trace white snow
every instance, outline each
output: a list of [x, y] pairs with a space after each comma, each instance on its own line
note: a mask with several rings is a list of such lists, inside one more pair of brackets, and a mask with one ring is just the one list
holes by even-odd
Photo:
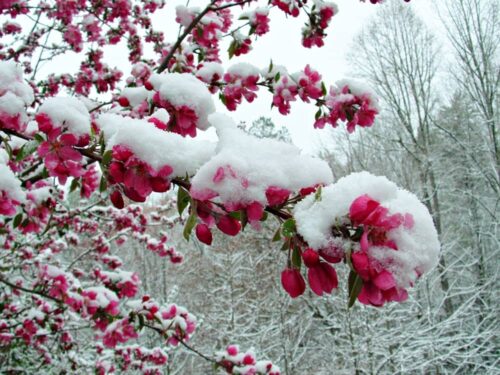
[[[333, 179], [332, 173], [326, 162], [310, 156], [302, 155], [299, 149], [292, 145], [270, 139], [260, 139], [250, 135], [239, 129], [229, 117], [219, 114], [213, 114], [209, 120], [216, 127], [219, 140], [215, 156], [199, 170], [192, 180], [192, 194], [198, 192], [209, 189], [217, 193], [223, 203], [250, 203], [256, 201], [266, 205], [266, 189], [271, 186], [279, 187], [293, 191], [318, 184], [329, 184]], [[226, 170], [225, 177], [221, 182], [213, 179], [220, 167]]]
[[336, 87], [335, 91], [339, 92], [343, 87], [347, 85], [351, 93], [356, 96], [361, 97], [368, 97], [370, 100], [371, 107], [379, 111], [380, 109], [377, 96], [374, 91], [370, 86], [365, 83], [350, 78], [346, 78], [336, 82]]
[[30, 105], [34, 100], [34, 96], [32, 88], [24, 82], [22, 77], [23, 75], [21, 67], [12, 61], [0, 61], [0, 96], [3, 96], [6, 92], [10, 92], [19, 98], [23, 101], [25, 105]]
[[75, 135], [80, 136], [85, 135], [90, 133], [90, 115], [84, 103], [78, 99], [73, 97], [55, 97], [46, 99], [40, 107], [37, 113], [46, 113], [51, 119], [54, 127], [67, 127], [69, 132]]
[[21, 181], [19, 180], [8, 166], [4, 164], [0, 164], [0, 191], [5, 191], [11, 199], [13, 199], [21, 203], [25, 201], [25, 194], [21, 187]]
[[217, 75], [220, 80], [223, 76], [224, 72], [224, 70], [221, 64], [214, 62], [204, 62], [199, 68], [196, 73], [196, 76], [206, 83], [210, 83], [215, 75]]
[[260, 72], [258, 68], [251, 64], [247, 63], [238, 63], [229, 67], [227, 71], [229, 74], [241, 77], [258, 76], [259, 76]]
[[161, 130], [157, 128], [151, 123], [141, 119], [133, 119], [114, 114], [104, 114], [95, 120], [97, 124], [104, 133], [108, 149], [120, 144], [128, 147], [137, 157], [146, 162], [155, 169], [159, 169], [164, 166], [168, 165], [173, 168], [173, 175], [183, 177], [187, 174], [194, 174], [198, 168], [208, 160], [213, 154], [215, 146], [213, 143], [189, 138], [185, 138], [177, 134]]
[[142, 86], [140, 87], [128, 87], [124, 88], [121, 94], [122, 96], [127, 98], [129, 102], [132, 107], [135, 107], [139, 105], [150, 98], [151, 94], [151, 92], [147, 90]]

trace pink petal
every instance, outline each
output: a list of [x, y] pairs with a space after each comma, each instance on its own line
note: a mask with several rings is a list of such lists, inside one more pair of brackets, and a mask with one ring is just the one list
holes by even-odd
[[392, 288], [396, 286], [396, 283], [393, 276], [389, 271], [385, 270], [383, 270], [373, 281], [376, 287], [384, 291]]
[[305, 290], [305, 282], [299, 270], [295, 269], [288, 268], [282, 271], [281, 278], [281, 282], [283, 287], [288, 294], [293, 298], [295, 298], [303, 294]]

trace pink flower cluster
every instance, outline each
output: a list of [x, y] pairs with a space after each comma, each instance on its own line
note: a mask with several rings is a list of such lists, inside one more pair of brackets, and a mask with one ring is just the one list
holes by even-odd
[[309, 22], [303, 30], [303, 36], [302, 43], [304, 47], [309, 48], [313, 46], [322, 47], [324, 44], [324, 39], [326, 35], [325, 31], [329, 25], [332, 18], [338, 11], [336, 5], [333, 3], [318, 1], [313, 7], [311, 12], [309, 14]]
[[169, 122], [167, 124], [167, 130], [174, 132], [183, 136], [187, 136], [196, 137], [196, 125], [198, 121], [198, 116], [194, 110], [186, 105], [175, 106], [165, 99], [161, 98], [160, 93], [156, 92], [153, 97], [153, 101], [158, 107], [166, 109], [170, 116]]
[[347, 128], [348, 132], [352, 133], [356, 126], [369, 127], [374, 123], [375, 117], [378, 113], [378, 109], [374, 97], [368, 92], [361, 92], [358, 90], [355, 91], [346, 84], [339, 89], [331, 88], [329, 94], [326, 98], [325, 105], [329, 111], [328, 115], [318, 117], [314, 125], [315, 128], [323, 128], [327, 123], [336, 128], [338, 121], [347, 121]]
[[56, 205], [55, 197], [62, 197], [61, 194], [55, 193], [55, 189], [53, 190], [46, 181], [38, 181], [30, 187], [26, 195], [27, 199], [25, 206], [25, 211], [27, 214], [27, 218], [21, 223], [20, 228], [23, 234], [39, 232], [47, 223], [50, 216], [50, 213]]
[[[190, 36], [190, 42], [198, 46], [203, 50], [205, 61], [219, 61], [219, 41], [224, 33], [228, 32], [232, 24], [232, 17], [230, 9], [218, 9], [220, 10], [207, 12], [193, 30]], [[175, 21], [187, 28], [189, 25], [199, 13], [199, 9], [195, 8], [177, 7], [176, 12], [177, 16]]]
[[0, 215], [11, 216], [15, 215], [17, 210], [16, 207], [20, 205], [22, 203], [14, 199], [10, 196], [9, 192], [2, 190], [0, 190]]
[[233, 69], [230, 68], [227, 73], [225, 73], [223, 78], [226, 85], [223, 91], [223, 102], [230, 111], [236, 110], [237, 105], [241, 104], [244, 97], [250, 104], [257, 97], [256, 92], [258, 89], [257, 83], [259, 79], [259, 74], [252, 69], [248, 71]]
[[[169, 177], [173, 170], [168, 164], [156, 170], [148, 164], [137, 157], [127, 146], [121, 145], [114, 145], [112, 151], [112, 161], [109, 166], [108, 171], [108, 181], [113, 185], [120, 185], [123, 189], [123, 193], [130, 199], [137, 202], [144, 202], [149, 195], [153, 192], [166, 192], [170, 187], [170, 182]], [[111, 198], [114, 205], [118, 208], [123, 208], [123, 200], [119, 191], [115, 189]]]
[[293, 17], [297, 17], [300, 13], [300, 8], [304, 5], [305, 1], [303, 2], [300, 0], [273, 0], [271, 4], [278, 7], [281, 10], [287, 14], [292, 16]]
[[116, 347], [114, 352], [115, 356], [119, 357], [118, 365], [120, 370], [124, 372], [132, 370], [140, 371], [144, 375], [160, 375], [164, 372], [160, 370], [162, 365], [163, 366], [168, 362], [168, 357], [164, 350], [158, 347], [150, 349], [136, 345], [132, 346], [122, 346]]
[[290, 102], [295, 101], [297, 94], [304, 102], [308, 103], [310, 99], [317, 100], [323, 95], [321, 76], [318, 72], [307, 65], [303, 71], [293, 74], [294, 75], [282, 74], [276, 82], [272, 83], [273, 93], [273, 106], [276, 106], [281, 114], [286, 115], [290, 113]]
[[133, 311], [137, 314], [143, 316], [151, 327], [152, 326], [162, 334], [168, 345], [177, 346], [180, 341], [188, 341], [196, 328], [196, 318], [184, 308], [175, 304], [161, 305], [148, 296], [143, 296], [141, 301], [135, 304], [136, 306]]
[[[304, 263], [307, 268], [307, 276], [310, 288], [316, 295], [321, 296], [324, 294], [330, 294], [338, 285], [338, 280], [336, 272], [334, 268], [330, 263], [338, 263], [341, 259], [330, 256], [324, 251], [317, 251], [311, 248], [308, 248], [300, 253]], [[281, 278], [282, 285], [286, 292], [293, 298], [300, 296], [305, 292], [306, 285], [303, 277], [299, 269], [290, 267], [282, 271]]]
[[255, 354], [252, 349], [245, 352], [240, 351], [238, 345], [229, 345], [225, 351], [216, 353], [215, 358], [220, 366], [226, 370], [228, 374], [257, 375], [279, 375], [280, 371], [278, 367], [272, 364], [272, 362], [264, 360], [258, 361], [257, 362]]
[[54, 125], [51, 118], [47, 114], [40, 112], [35, 117], [40, 131], [46, 134], [47, 140], [41, 143], [38, 149], [38, 153], [43, 159], [46, 167], [50, 175], [58, 178], [60, 184], [65, 184], [68, 177], [80, 178], [84, 173], [82, 161], [82, 155], [73, 147], [83, 147], [88, 145], [90, 138], [87, 134], [79, 136], [65, 131], [64, 127], [59, 127]]
[[363, 279], [363, 286], [358, 298], [361, 303], [377, 306], [381, 306], [386, 302], [395, 301], [400, 302], [406, 300], [408, 295], [406, 290], [399, 288], [393, 275], [389, 270], [385, 268], [370, 255], [370, 248], [373, 246], [381, 246], [398, 251], [396, 243], [388, 238], [388, 232], [403, 225], [408, 229], [413, 226], [413, 220], [412, 216], [408, 214], [404, 215], [400, 214], [388, 215], [388, 209], [380, 205], [381, 204], [367, 195], [363, 195], [354, 200], [350, 207], [349, 215], [350, 219], [355, 227], [362, 227], [363, 233], [360, 242], [361, 250], [352, 254], [352, 263], [355, 271]]
[[[241, 231], [241, 223], [234, 217], [230, 213], [238, 211], [244, 215], [247, 222], [256, 229], [260, 229], [260, 221], [264, 213], [264, 205], [260, 202], [256, 201], [250, 202], [223, 202], [224, 209], [217, 205], [212, 204], [210, 200], [220, 195], [217, 192], [207, 188], [207, 189], [198, 190], [192, 187], [190, 191], [191, 197], [198, 200], [196, 208], [198, 217], [202, 222], [196, 226], [196, 236], [202, 242], [208, 245], [212, 244], [212, 236], [211, 229], [214, 225], [222, 232], [230, 236], [235, 236]], [[238, 181], [244, 189], [248, 188], [250, 183], [246, 177], [238, 175], [230, 164], [217, 168], [212, 180], [215, 184], [220, 183], [226, 179], [230, 179]], [[282, 206], [287, 200], [292, 192], [279, 186], [268, 186], [265, 193], [268, 206]]]
[[119, 343], [124, 343], [130, 340], [138, 337], [138, 335], [132, 324], [131, 325], [128, 318], [124, 318], [114, 322], [107, 326], [102, 337], [103, 344], [107, 347], [113, 348]]
[[250, 34], [254, 33], [259, 36], [266, 34], [269, 30], [269, 8], [258, 8], [253, 11], [248, 13], [248, 16], [251, 28]]
[[127, 297], [129, 298], [134, 297], [137, 293], [141, 282], [137, 274], [120, 270], [111, 272], [107, 271], [103, 271], [98, 268], [94, 270], [94, 276], [99, 280], [109, 289], [117, 293], [119, 298], [123, 298]]

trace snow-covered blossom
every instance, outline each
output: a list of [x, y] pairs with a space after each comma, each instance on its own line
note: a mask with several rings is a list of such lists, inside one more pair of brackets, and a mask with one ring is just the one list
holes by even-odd
[[[377, 177], [365, 172], [352, 174], [341, 179], [335, 184], [322, 188], [320, 200], [311, 194], [297, 205], [294, 212], [298, 232], [311, 247], [317, 251], [325, 251], [328, 255], [334, 249], [336, 257], [350, 255], [354, 270], [363, 279], [363, 288], [359, 297], [361, 302], [379, 306], [388, 301], [399, 301], [406, 298], [406, 289], [412, 286], [416, 279], [436, 265], [440, 247], [433, 221], [426, 207], [412, 194], [398, 187], [383, 177]], [[354, 232], [361, 231], [361, 236], [355, 240], [347, 239], [339, 243], [334, 236], [336, 225], [349, 224]]]
[[188, 135], [192, 137], [196, 136], [196, 128], [206, 130], [209, 125], [208, 120], [208, 116], [215, 111], [214, 105], [209, 91], [203, 83], [190, 74], [170, 73], [172, 74], [152, 75], [150, 81], [155, 91], [153, 99], [158, 106], [167, 110], [170, 116], [168, 124], [168, 130], [184, 136]]
[[338, 120], [347, 122], [347, 129], [350, 133], [353, 132], [356, 126], [369, 127], [374, 123], [375, 117], [379, 112], [377, 100], [371, 89], [355, 81], [349, 80], [338, 81], [335, 87], [331, 87], [325, 104], [329, 112], [327, 115], [321, 116], [317, 119], [314, 125], [317, 128], [323, 128], [327, 123], [336, 128]]

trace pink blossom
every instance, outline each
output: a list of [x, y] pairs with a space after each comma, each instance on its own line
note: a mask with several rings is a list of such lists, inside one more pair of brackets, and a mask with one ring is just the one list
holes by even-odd
[[265, 194], [269, 205], [271, 206], [275, 206], [280, 205], [285, 203], [289, 196], [291, 192], [289, 190], [275, 186], [271, 186], [266, 189], [266, 190]]
[[73, 48], [75, 52], [81, 52], [83, 47], [83, 39], [80, 31], [77, 26], [72, 25], [68, 25], [66, 30], [63, 36], [65, 41]]
[[298, 94], [301, 99], [305, 102], [309, 102], [309, 99], [318, 99], [322, 96], [321, 79], [321, 75], [316, 71], [312, 69], [307, 65], [304, 70], [297, 79], [298, 83]]
[[397, 244], [388, 238], [388, 232], [403, 225], [410, 228], [413, 223], [413, 219], [411, 215], [394, 214], [390, 216], [388, 209], [380, 205], [380, 203], [367, 195], [363, 195], [355, 199], [351, 205], [349, 211], [349, 216], [354, 226], [362, 226], [363, 232], [360, 240], [361, 250], [352, 254], [351, 259], [354, 269], [363, 281], [363, 286], [358, 298], [362, 303], [377, 306], [382, 306], [385, 302], [396, 301], [401, 302], [407, 298], [407, 291], [398, 287], [393, 275], [389, 270], [385, 269], [374, 259], [370, 257], [370, 247], [375, 246], [382, 246], [398, 251]]
[[81, 183], [82, 185], [80, 193], [82, 197], [89, 198], [91, 195], [97, 188], [99, 184], [99, 175], [95, 166], [95, 164], [91, 164], [93, 165], [88, 166], [86, 171], [82, 175]]
[[173, 106], [167, 99], [161, 99], [158, 91], [153, 97], [154, 102], [160, 107], [164, 108], [168, 111], [170, 118], [167, 124], [167, 130], [172, 132], [177, 133], [183, 136], [187, 136], [196, 137], [196, 125], [198, 121], [198, 117], [195, 111], [187, 106], [183, 105], [178, 107]]
[[269, 10], [260, 8], [255, 11], [250, 19], [250, 24], [256, 35], [261, 36], [265, 34], [269, 31], [269, 23], [270, 21], [268, 15], [268, 11]]
[[[121, 145], [115, 145], [112, 150], [113, 160], [109, 165], [108, 174], [108, 178], [111, 184], [122, 184], [124, 194], [132, 200], [139, 202], [144, 202], [147, 196], [153, 192], [166, 192], [170, 187], [170, 182], [169, 177], [173, 170], [170, 166], [166, 165], [158, 169], [154, 169], [147, 163], [135, 156], [128, 147]], [[118, 193], [116, 189], [111, 195], [112, 202], [118, 208], [123, 206]]]
[[281, 283], [286, 292], [293, 298], [295, 298], [303, 294], [305, 290], [305, 282], [299, 270], [292, 268], [287, 268], [281, 272]]
[[11, 198], [8, 192], [1, 190], [0, 191], [0, 215], [11, 216], [15, 215], [17, 210], [16, 207], [20, 205], [20, 202], [16, 200]]
[[330, 294], [338, 285], [338, 278], [335, 269], [329, 264], [320, 260], [320, 255], [314, 250], [308, 247], [302, 254], [302, 258], [307, 268], [308, 266], [308, 278], [309, 284], [313, 292], [319, 296], [323, 296], [323, 293]]
[[244, 98], [250, 103], [258, 96], [255, 93], [258, 89], [257, 83], [259, 78], [258, 74], [256, 75], [250, 74], [245, 76], [230, 71], [225, 74], [223, 78], [226, 85], [223, 91], [223, 101], [229, 111], [234, 111]]
[[103, 344], [107, 347], [113, 348], [119, 343], [124, 343], [131, 339], [139, 337], [133, 326], [129, 322], [127, 317], [114, 323], [107, 328], [103, 336]]
[[241, 229], [241, 225], [239, 221], [234, 218], [230, 216], [226, 215], [219, 218], [217, 222], [217, 228], [223, 232], [224, 233], [230, 236], [235, 236], [239, 233]]
[[208, 226], [205, 224], [199, 223], [201, 224], [197, 224], [195, 231], [197, 237], [199, 241], [208, 245], [211, 245], [212, 241], [212, 234]]
[[369, 93], [356, 94], [352, 93], [348, 85], [344, 85], [340, 90], [331, 89], [329, 94], [326, 99], [326, 106], [330, 112], [328, 115], [318, 118], [314, 126], [317, 128], [323, 128], [328, 123], [336, 128], [338, 120], [347, 121], [347, 129], [349, 133], [353, 132], [356, 126], [367, 127], [372, 125], [378, 112], [376, 105], [373, 101], [372, 97]]
[[287, 75], [285, 75], [280, 77], [280, 78], [277, 82], [273, 84], [274, 93], [273, 98], [273, 105], [278, 107], [279, 112], [283, 115], [286, 115], [290, 113], [290, 102], [295, 101], [298, 94], [298, 88], [295, 82]]

